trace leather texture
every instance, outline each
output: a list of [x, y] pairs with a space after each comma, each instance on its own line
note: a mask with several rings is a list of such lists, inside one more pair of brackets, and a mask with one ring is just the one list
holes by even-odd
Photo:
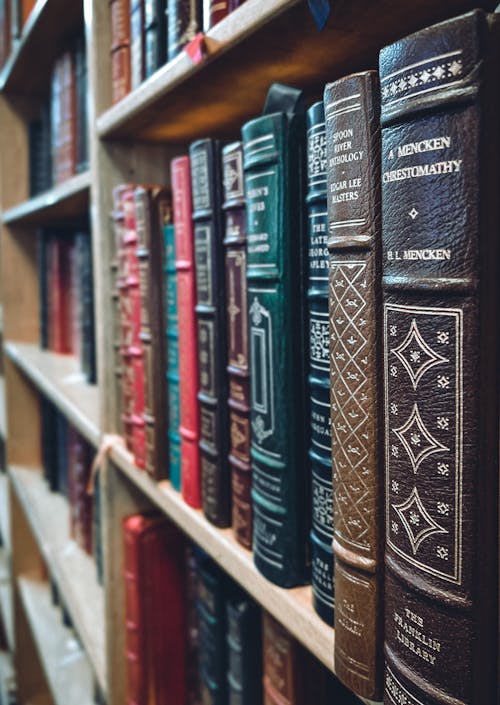
[[147, 705], [152, 702], [158, 705], [183, 705], [186, 701], [186, 622], [185, 589], [183, 573], [184, 563], [184, 542], [182, 534], [162, 516], [136, 514], [123, 519], [123, 568], [125, 588], [126, 619], [126, 676], [127, 680], [126, 705]]
[[171, 195], [168, 190], [157, 187], [137, 187], [134, 192], [134, 203], [137, 240], [137, 255], [139, 267], [141, 308], [140, 317], [140, 339], [144, 357], [144, 375], [145, 387], [143, 416], [146, 436], [145, 470], [157, 480], [167, 477], [166, 457], [167, 453], [165, 427], [167, 423], [166, 386], [164, 379], [166, 360], [166, 351], [164, 327], [165, 314], [164, 289], [168, 284], [164, 280], [162, 264], [166, 257], [164, 238], [164, 229], [171, 227]]
[[204, 8], [203, 27], [203, 31], [205, 32], [212, 28], [231, 11], [230, 0], [205, 0], [207, 6]]
[[145, 58], [145, 79], [150, 76], [161, 66], [166, 62], [166, 30], [167, 29], [165, 9], [165, 0], [144, 0], [144, 24]]
[[81, 368], [88, 383], [96, 384], [96, 359], [94, 313], [94, 293], [92, 259], [92, 247], [90, 233], [86, 232], [76, 233], [75, 240], [79, 298], [76, 303], [80, 330], [80, 358]]
[[137, 89], [145, 77], [145, 43], [144, 20], [144, 0], [130, 0], [130, 62], [131, 90]]
[[130, 44], [130, 0], [113, 0], [109, 3], [110, 9], [111, 33], [111, 51]]
[[230, 454], [232, 501], [232, 525], [236, 537], [247, 549], [252, 547], [251, 470], [250, 457], [250, 404], [248, 330], [246, 266], [246, 234], [243, 163], [243, 155], [241, 141], [225, 146], [222, 152], [224, 232], [225, 258], [227, 331], [227, 367], [229, 386], [229, 399]]
[[194, 249], [194, 231], [191, 217], [192, 211], [191, 180], [189, 156], [181, 156], [171, 162], [171, 176], [173, 197], [177, 280], [177, 290], [179, 319], [183, 321], [178, 331], [179, 341], [180, 425], [179, 430], [181, 441], [181, 487], [184, 500], [191, 506], [197, 508], [201, 507], [201, 478], [199, 440], [199, 405], [197, 396], [198, 384], [197, 328], [195, 309], [196, 299]]
[[328, 234], [326, 152], [325, 120], [323, 104], [320, 100], [307, 110], [307, 165], [308, 183], [306, 200], [308, 215], [308, 282], [307, 297], [309, 342], [308, 377], [310, 404], [310, 435], [309, 458], [311, 469], [312, 522], [311, 531], [311, 578], [314, 607], [323, 619], [333, 627], [334, 592], [333, 587], [333, 501], [330, 414], [329, 343], [330, 339], [328, 313], [328, 255], [327, 240]]
[[499, 278], [499, 114], [500, 18], [477, 10], [414, 34], [381, 51], [380, 62], [382, 101], [382, 168], [386, 494], [385, 703], [398, 702], [404, 696], [407, 703], [474, 705], [497, 701], [498, 584], [498, 506]]
[[[308, 544], [309, 478], [304, 429], [307, 416], [305, 397], [305, 325], [304, 277], [306, 237], [304, 224], [305, 162], [305, 114], [277, 112], [254, 119], [242, 127], [247, 212], [247, 272], [251, 385], [251, 439], [254, 561], [260, 572], [273, 582], [283, 587], [290, 587], [303, 583], [308, 577]], [[280, 88], [284, 106], [301, 105], [295, 90], [291, 89], [293, 102], [287, 94], [287, 87]], [[276, 106], [275, 99], [266, 102]]]
[[335, 667], [338, 677], [355, 692], [370, 699], [381, 700], [382, 690], [383, 486], [381, 364], [381, 248], [379, 87], [377, 72], [366, 72], [345, 77], [325, 88], [326, 145], [328, 165], [328, 247], [330, 255], [330, 356], [334, 539], [335, 567]]
[[304, 703], [305, 687], [304, 679], [305, 671], [301, 657], [304, 655], [298, 643], [287, 631], [283, 626], [267, 613], [263, 612], [262, 621], [263, 643], [263, 677], [264, 705], [299, 705]]
[[130, 47], [128, 43], [111, 51], [111, 72], [112, 94], [112, 103], [115, 104], [128, 94], [131, 89], [131, 70], [130, 66], [131, 56]]
[[224, 254], [221, 217], [221, 184], [220, 145], [216, 140], [203, 139], [191, 144], [189, 152], [191, 167], [197, 299], [196, 310], [198, 333], [200, 435], [202, 503], [205, 516], [214, 524], [222, 528], [231, 524], [229, 452], [228, 397], [227, 373], [225, 363], [227, 346], [226, 337]]
[[241, 591], [237, 590], [227, 598], [226, 607], [228, 662], [228, 671], [227, 676], [229, 691], [229, 703], [238, 703], [242, 705], [259, 705], [262, 701], [262, 655], [261, 612], [260, 607]]
[[195, 37], [198, 32], [202, 31], [202, 0], [167, 0], [168, 26], [168, 60], [173, 59], [184, 47], [188, 43]]

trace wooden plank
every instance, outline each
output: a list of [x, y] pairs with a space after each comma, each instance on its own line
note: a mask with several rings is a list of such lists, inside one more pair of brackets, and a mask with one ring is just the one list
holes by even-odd
[[97, 447], [100, 443], [101, 435], [99, 428], [99, 391], [96, 385], [91, 385], [87, 383], [83, 374], [80, 369], [79, 361], [75, 357], [68, 355], [60, 355], [41, 349], [35, 345], [16, 343], [8, 340], [3, 347], [6, 355], [32, 382], [35, 386], [53, 402], [75, 427], [92, 444]]
[[90, 182], [90, 171], [85, 171], [70, 178], [64, 182], [43, 193], [42, 193], [4, 211], [2, 218], [3, 224], [16, 225], [51, 225], [56, 224], [61, 225], [61, 220], [78, 219], [86, 218], [88, 214]]
[[7, 436], [6, 410], [5, 385], [5, 380], [3, 376], [0, 376], [0, 438], [5, 441]]
[[54, 60], [64, 48], [68, 35], [81, 25], [83, 14], [81, 0], [37, 0], [22, 30], [20, 41], [16, 44], [0, 74], [0, 91], [6, 92], [42, 95], [47, 91], [50, 71]]
[[41, 456], [40, 441], [40, 428], [39, 395], [37, 390], [21, 371], [6, 355], [4, 360], [7, 397], [9, 401], [7, 408], [7, 422], [9, 430], [9, 436], [7, 446], [7, 462], [14, 462], [30, 466], [39, 465]]
[[56, 705], [91, 705], [93, 701], [92, 694], [92, 672], [84, 652], [70, 630], [63, 625], [61, 611], [52, 605], [48, 583], [24, 577], [18, 577], [17, 582], [22, 604], [26, 614], [44, 671]]
[[93, 668], [101, 689], [106, 693], [105, 634], [104, 591], [97, 581], [95, 562], [69, 537], [69, 508], [67, 502], [61, 495], [50, 492], [40, 472], [16, 466], [9, 466], [9, 472], [17, 497], [27, 519], [46, 564], [58, 587]]
[[[266, 93], [271, 83], [277, 81], [303, 87], [312, 101], [321, 97], [325, 83], [357, 70], [377, 67], [380, 48], [404, 35], [440, 20], [476, 6], [475, 0], [451, 0], [441, 3], [430, 0], [380, 0], [375, 3], [371, 0], [332, 3], [331, 17], [323, 31], [318, 33], [307, 3], [296, 0], [248, 0], [207, 33], [207, 59], [194, 65], [184, 52], [178, 56], [116, 105], [108, 108], [97, 120], [97, 129], [100, 136], [177, 142], [207, 135], [234, 138], [245, 121], [261, 113]], [[488, 0], [483, 7], [494, 9], [496, 2]]]
[[6, 474], [2, 472], [0, 475], [0, 533], [2, 546], [10, 553], [11, 542], [10, 539], [10, 517], [8, 478]]

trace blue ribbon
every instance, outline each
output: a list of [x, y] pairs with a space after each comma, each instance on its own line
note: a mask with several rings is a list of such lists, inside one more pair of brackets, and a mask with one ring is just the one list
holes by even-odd
[[320, 32], [323, 29], [329, 17], [331, 9], [330, 4], [330, 0], [308, 0], [308, 4], [312, 14], [317, 27]]

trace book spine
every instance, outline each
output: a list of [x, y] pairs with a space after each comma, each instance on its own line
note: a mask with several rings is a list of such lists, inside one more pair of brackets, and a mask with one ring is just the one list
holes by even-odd
[[328, 230], [325, 121], [323, 103], [318, 101], [307, 111], [307, 145], [308, 187], [306, 199], [308, 214], [308, 295], [309, 368], [308, 379], [310, 403], [310, 437], [309, 458], [311, 469], [312, 524], [311, 533], [311, 577], [314, 607], [323, 619], [333, 626], [334, 591], [333, 586], [333, 499], [331, 449], [329, 357], [328, 282], [328, 261], [327, 234]]
[[22, 13], [21, 15], [22, 25], [23, 27], [28, 18], [35, 3], [35, 0], [22, 0]]
[[200, 674], [199, 663], [199, 624], [197, 606], [198, 582], [197, 563], [195, 551], [193, 545], [188, 543], [186, 546], [185, 556], [186, 610], [187, 632], [187, 671], [186, 686], [189, 705], [199, 705], [201, 702]]
[[165, 3], [160, 0], [145, 0], [144, 7], [144, 24], [145, 46], [145, 79], [150, 76], [166, 61], [166, 25], [164, 20], [165, 14]]
[[303, 702], [304, 691], [303, 670], [299, 664], [301, 655], [301, 651], [299, 645], [281, 624], [268, 614], [264, 612], [262, 616], [263, 650], [263, 684], [265, 705], [272, 703], [276, 705], [298, 705]]
[[498, 274], [500, 210], [498, 195], [500, 138], [498, 133], [499, 93], [500, 18], [478, 10], [413, 34], [380, 52], [382, 111], [383, 316], [386, 494], [385, 702], [434, 705], [472, 705], [494, 701], [497, 690], [498, 590], [498, 518], [499, 278]]
[[226, 308], [228, 337], [227, 368], [229, 383], [229, 397], [230, 453], [232, 504], [232, 524], [237, 540], [250, 550], [252, 543], [251, 466], [250, 457], [250, 401], [249, 376], [246, 265], [246, 232], [242, 144], [238, 142], [226, 146], [222, 153], [223, 170], [224, 214], [226, 290]]
[[198, 600], [197, 605], [199, 625], [199, 662], [202, 698], [202, 702], [208, 701], [220, 705], [227, 703], [227, 664], [226, 619], [227, 580], [220, 569], [208, 558], [204, 558], [199, 562], [198, 579]]
[[77, 41], [74, 54], [75, 77], [76, 109], [76, 171], [80, 173], [88, 168], [88, 131], [87, 108], [87, 94], [88, 90], [87, 71], [87, 63], [85, 45], [85, 40], [82, 35]]
[[196, 289], [194, 255], [194, 233], [191, 215], [192, 211], [191, 178], [189, 157], [185, 156], [172, 160], [171, 175], [173, 198], [177, 283], [178, 314], [183, 323], [179, 328], [180, 425], [179, 430], [181, 442], [181, 483], [183, 497], [189, 505], [197, 508], [201, 507], [201, 489], [199, 439], [199, 406], [197, 397], [198, 385], [197, 332], [195, 309], [196, 299]]
[[226, 348], [224, 260], [224, 255], [221, 231], [220, 159], [218, 142], [207, 139], [195, 142], [190, 147], [197, 299], [196, 308], [198, 338], [199, 389], [198, 398], [200, 407], [200, 439], [202, 502], [205, 515], [214, 524], [221, 527], [230, 525], [230, 499], [228, 451], [228, 436], [227, 377], [224, 363]]
[[143, 573], [144, 569], [141, 561], [138, 524], [142, 517], [134, 516], [125, 518], [123, 525], [123, 573], [125, 588], [125, 603], [126, 607], [125, 620], [125, 648], [127, 681], [126, 698], [126, 705], [147, 705], [146, 668], [144, 661], [146, 653], [145, 632], [145, 627], [141, 612], [141, 584], [144, 580]]
[[262, 642], [261, 627], [262, 619], [259, 606], [250, 599], [239, 592], [229, 597], [226, 604], [226, 611], [227, 633], [226, 637], [228, 654], [228, 671], [227, 675], [229, 695], [229, 703], [238, 703], [242, 705], [259, 705], [262, 701]]
[[203, 31], [206, 32], [213, 27], [230, 12], [230, 0], [204, 0], [203, 5]]
[[166, 370], [168, 393], [168, 423], [169, 469], [170, 480], [176, 489], [181, 489], [181, 468], [180, 403], [179, 344], [179, 329], [175, 237], [174, 225], [170, 222], [165, 225], [163, 231], [165, 253], [164, 266], [165, 290], [165, 327], [167, 351], [166, 362]]
[[172, 60], [184, 47], [188, 43], [202, 30], [202, 0], [167, 0], [168, 30], [168, 61]]
[[328, 193], [328, 247], [330, 255], [330, 370], [334, 532], [333, 547], [336, 558], [335, 579], [335, 659], [337, 676], [349, 687], [362, 696], [377, 700], [382, 694], [381, 623], [382, 577], [382, 397], [380, 385], [381, 350], [380, 189], [379, 182], [380, 160], [379, 93], [377, 72], [367, 72], [346, 77], [326, 87], [324, 97], [325, 108]]
[[130, 42], [130, 0], [111, 0], [110, 5], [111, 37], [111, 51], [118, 49], [120, 47], [129, 46]]
[[135, 89], [143, 82], [145, 75], [144, 26], [144, 0], [131, 0], [130, 5], [130, 64], [131, 90]]
[[267, 578], [283, 587], [291, 587], [305, 581], [307, 573], [307, 510], [304, 510], [304, 499], [307, 495], [307, 462], [304, 445], [305, 385], [303, 337], [304, 333], [303, 270], [304, 263], [303, 210], [305, 126], [303, 116], [275, 113], [251, 121], [242, 127], [247, 217], [247, 282], [250, 361], [251, 439], [254, 561], [257, 567]]
[[44, 476], [48, 484], [51, 491], [57, 491], [57, 428], [56, 424], [57, 410], [53, 403], [48, 400], [45, 396], [40, 395], [40, 409], [41, 431], [40, 438], [42, 467]]
[[131, 91], [131, 54], [129, 45], [125, 45], [114, 49], [111, 53], [112, 92], [112, 100], [113, 104], [117, 103]]
[[49, 242], [49, 236], [46, 231], [40, 229], [37, 234], [37, 255], [39, 294], [40, 335], [40, 347], [43, 349], [49, 349], [49, 320], [48, 282], [49, 278], [49, 255], [50, 251]]

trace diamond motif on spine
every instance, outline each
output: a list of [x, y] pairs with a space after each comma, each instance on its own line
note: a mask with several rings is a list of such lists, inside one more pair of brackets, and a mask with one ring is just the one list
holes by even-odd
[[[427, 429], [420, 415], [417, 404], [414, 404], [411, 414], [406, 423], [393, 431], [401, 442], [405, 449], [410, 459], [414, 473], [416, 473], [421, 463], [432, 454], [439, 452], [447, 452], [450, 450], [442, 444], [436, 439], [432, 435]], [[426, 440], [426, 443], [421, 442]]]
[[423, 541], [430, 536], [437, 533], [449, 533], [432, 518], [423, 505], [416, 487], [414, 487], [410, 495], [405, 502], [397, 505], [393, 504], [394, 509], [398, 515], [410, 541], [413, 553], [416, 554]]
[[448, 359], [433, 350], [425, 341], [419, 330], [415, 319], [413, 319], [410, 329], [404, 341], [397, 347], [390, 350], [401, 362], [410, 376], [414, 389], [416, 389], [420, 380], [428, 370], [437, 365], [447, 363]]

